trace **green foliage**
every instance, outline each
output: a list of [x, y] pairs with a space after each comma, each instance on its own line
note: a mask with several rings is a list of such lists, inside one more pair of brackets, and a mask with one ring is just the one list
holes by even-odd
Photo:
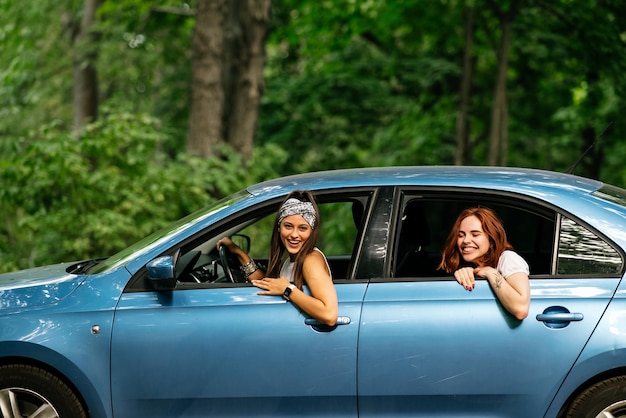
[[117, 112], [146, 113], [156, 117], [176, 133], [170, 137], [171, 142], [164, 145], [171, 156], [176, 155], [176, 151], [184, 146], [184, 140], [187, 127], [189, 99], [191, 87], [191, 40], [195, 23], [192, 7], [195, 2], [160, 1], [158, 5], [151, 1], [141, 0], [129, 0], [122, 2], [106, 1], [99, 10], [98, 29], [102, 35], [99, 45], [99, 73], [102, 101]]
[[169, 139], [163, 133], [158, 120], [146, 115], [119, 114], [109, 116], [87, 127], [79, 138], [74, 138], [53, 126], [46, 126], [25, 141], [30, 145], [11, 160], [0, 161], [0, 181], [4, 186], [0, 190], [2, 224], [3, 233], [0, 237], [0, 268], [4, 271], [61, 261], [67, 261], [112, 254], [166, 224], [252, 183], [278, 176], [270, 162], [286, 158], [282, 151], [270, 146], [256, 153], [252, 166], [247, 170], [240, 156], [232, 152], [227, 159], [200, 159], [183, 155], [171, 160], [161, 149]]
[[[472, 164], [485, 164], [497, 65], [500, 25], [494, 6], [504, 7], [508, 2], [414, 0], [407, 2], [371, 1], [346, 1], [339, 7], [334, 2], [275, 0], [276, 27], [268, 42], [269, 55], [267, 89], [262, 108], [260, 142], [281, 144], [299, 157], [286, 169], [294, 171], [369, 165], [453, 164], [456, 117], [463, 51], [463, 15], [465, 6], [474, 6], [473, 71], [469, 122]], [[597, 134], [613, 119], [614, 127], [599, 144], [603, 151], [591, 154], [586, 160], [593, 170], [580, 166], [578, 174], [593, 176], [593, 171], [599, 171], [599, 177], [623, 185], [620, 161], [625, 157], [619, 139], [626, 131], [616, 112], [622, 107], [626, 51], [624, 47], [626, 28], [626, 5], [619, 2], [551, 2], [533, 1], [524, 3], [513, 22], [507, 88], [509, 116], [508, 143], [508, 164], [565, 171], [589, 145], [582, 137], [591, 127]]]
[[446, 78], [456, 76], [460, 69], [452, 62], [439, 59], [400, 57], [391, 56], [368, 42], [357, 37], [342, 50], [329, 55], [314, 71], [300, 74], [283, 74], [268, 81], [268, 89], [262, 105], [260, 143], [277, 143], [299, 157], [286, 168], [299, 172], [341, 167], [372, 165], [432, 164], [445, 159], [452, 161], [454, 150], [446, 145], [435, 152], [431, 151], [454, 130], [455, 103], [452, 99], [442, 100], [436, 94], [446, 83]]
[[50, 1], [39, 2], [35, 8], [31, 3], [6, 0], [0, 0], [0, 64], [0, 123], [0, 156], [4, 152], [9, 152], [16, 144], [6, 138], [24, 136], [31, 128], [56, 120], [71, 120], [71, 107], [61, 105], [72, 88], [71, 55], [68, 51], [69, 34], [64, 24], [64, 17], [74, 11], [77, 2], [72, 0]]
[[[365, 1], [273, 0], [272, 27], [266, 46], [265, 86], [253, 159], [247, 162], [227, 148], [221, 150], [222, 158], [200, 160], [183, 154], [191, 87], [191, 46], [195, 2], [133, 0], [102, 3], [98, 16], [97, 66], [101, 96], [100, 119], [77, 136], [69, 134], [72, 123], [72, 33], [81, 20], [84, 2], [73, 0], [43, 0], [37, 3], [0, 0], [0, 203], [0, 271], [54, 262], [109, 254], [165, 224], [214, 200], [261, 180], [299, 172], [360, 166], [454, 163], [456, 118], [464, 47], [463, 19], [466, 6], [474, 6], [473, 63], [469, 125], [472, 164], [485, 164], [497, 63], [500, 25], [493, 5], [505, 5], [510, 2], [445, 0]], [[626, 90], [626, 3], [614, 0], [584, 2], [531, 0], [523, 4], [513, 23], [507, 80], [508, 116], [508, 164], [565, 171], [612, 120], [613, 124], [576, 172], [625, 186], [626, 122], [619, 117]], [[334, 234], [325, 245], [344, 242], [343, 225], [329, 223]]]

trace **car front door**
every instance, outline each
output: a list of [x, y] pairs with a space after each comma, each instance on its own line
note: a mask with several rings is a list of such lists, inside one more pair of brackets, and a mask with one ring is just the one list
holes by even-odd
[[279, 297], [258, 296], [256, 288], [248, 285], [228, 285], [212, 288], [181, 290], [159, 293], [153, 291], [125, 293], [120, 301], [115, 317], [112, 342], [112, 392], [115, 417], [187, 417], [210, 416], [246, 417], [261, 416], [270, 417], [315, 416], [356, 417], [356, 345], [361, 303], [366, 284], [337, 284], [341, 324], [333, 329], [313, 324], [290, 303]]
[[[429, 273], [424, 277], [398, 277], [375, 280], [369, 285], [363, 306], [359, 339], [358, 374], [359, 417], [398, 416], [427, 417], [447, 416], [464, 417], [540, 417], [544, 415], [554, 396], [600, 319], [619, 282], [621, 263], [620, 255], [597, 236], [559, 215], [555, 217], [556, 232], [560, 238], [555, 268], [550, 274], [531, 276], [531, 302], [529, 316], [522, 321], [516, 320], [502, 308], [486, 281], [479, 279], [474, 290], [468, 293], [451, 277]], [[608, 263], [607, 270], [599, 274], [597, 259], [593, 258], [594, 246]], [[436, 214], [426, 209], [426, 216], [440, 215], [446, 209], [437, 209]], [[524, 224], [527, 233], [533, 226]], [[607, 277], [608, 270], [615, 277]]]
[[[279, 296], [258, 296], [259, 289], [247, 283], [209, 283], [201, 279], [196, 282], [178, 283], [174, 290], [157, 292], [145, 287], [126, 289], [120, 301], [114, 318], [112, 343], [112, 388], [113, 406], [116, 417], [193, 417], [204, 416], [253, 417], [283, 417], [304, 416], [357, 417], [356, 381], [357, 344], [361, 305], [368, 282], [352, 280], [351, 265], [356, 253], [360, 225], [365, 224], [363, 212], [371, 195], [371, 190], [317, 195], [323, 220], [318, 244], [328, 257], [339, 302], [339, 319], [335, 328], [320, 325], [303, 314], [295, 305]], [[257, 239], [273, 227], [275, 208], [265, 206], [223, 223], [218, 232], [208, 231], [182, 247], [196, 246], [188, 254], [198, 251], [209, 258], [220, 236], [236, 233], [253, 238], [249, 253], [258, 261], [267, 260], [267, 238]]]

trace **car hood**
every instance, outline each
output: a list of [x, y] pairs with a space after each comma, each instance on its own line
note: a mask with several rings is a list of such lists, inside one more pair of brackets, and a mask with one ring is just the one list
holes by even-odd
[[72, 264], [64, 263], [55, 265], [24, 270], [8, 273], [0, 274], [0, 309], [7, 309], [29, 307], [55, 303], [69, 295], [81, 282], [85, 277], [67, 273], [66, 269]]

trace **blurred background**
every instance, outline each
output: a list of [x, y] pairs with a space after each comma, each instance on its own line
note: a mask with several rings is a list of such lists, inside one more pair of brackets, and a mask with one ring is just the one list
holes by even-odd
[[202, 0], [188, 2], [129, 0], [42, 0], [31, 2], [0, 0], [0, 272], [64, 261], [111, 255], [164, 225], [255, 182], [290, 174], [338, 168], [392, 165], [482, 165], [517, 166], [566, 171], [587, 151], [574, 173], [626, 187], [626, 121], [620, 116], [626, 92], [626, 2], [614, 0]]

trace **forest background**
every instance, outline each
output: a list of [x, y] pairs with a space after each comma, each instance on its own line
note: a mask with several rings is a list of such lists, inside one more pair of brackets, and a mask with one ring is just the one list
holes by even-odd
[[160, 1], [42, 0], [36, 3], [0, 0], [0, 272], [57, 262], [110, 255], [164, 225], [252, 183], [294, 173], [363, 166], [454, 164], [516, 166], [566, 171], [593, 145], [575, 173], [626, 187], [626, 120], [620, 116], [626, 90], [626, 2], [615, 0], [239, 0]]

